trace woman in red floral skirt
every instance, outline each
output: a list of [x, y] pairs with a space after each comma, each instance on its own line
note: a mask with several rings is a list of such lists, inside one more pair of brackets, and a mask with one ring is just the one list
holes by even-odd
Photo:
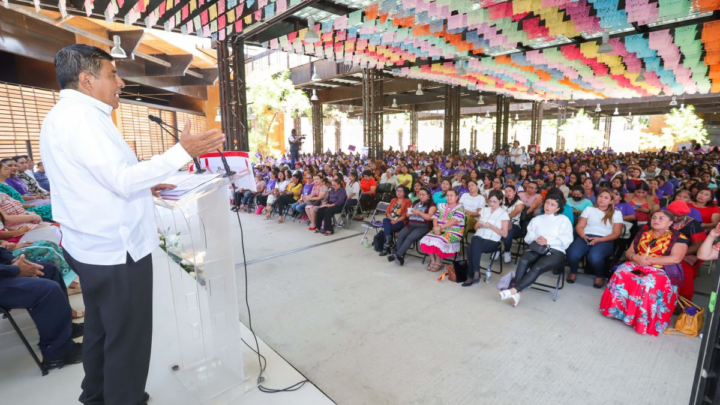
[[611, 279], [601, 299], [600, 310], [603, 315], [621, 320], [626, 324], [634, 327], [638, 333], [656, 336], [667, 328], [676, 304], [677, 294], [677, 287], [683, 279], [683, 271], [679, 265], [686, 253], [689, 241], [685, 236], [672, 228], [673, 222], [672, 214], [665, 211], [658, 211], [652, 216], [648, 225], [638, 232], [631, 246], [626, 253], [628, 261], [618, 267]]

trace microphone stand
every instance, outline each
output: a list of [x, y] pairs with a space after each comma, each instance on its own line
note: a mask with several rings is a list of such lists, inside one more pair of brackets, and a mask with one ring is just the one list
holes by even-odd
[[[155, 122], [159, 125], [161, 129], [171, 136], [173, 138], [179, 143], [180, 142], [179, 138], [166, 128], [165, 127], [166, 125], [173, 129], [177, 130], [178, 129], [174, 127], [161, 121], [153, 121]], [[196, 170], [195, 169], [195, 174], [201, 174], [205, 172], [206, 170], [201, 167], [198, 157], [194, 157], [193, 160]]]

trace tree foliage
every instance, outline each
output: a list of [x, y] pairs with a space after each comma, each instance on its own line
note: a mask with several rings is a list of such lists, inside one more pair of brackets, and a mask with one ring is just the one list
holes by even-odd
[[704, 145], [708, 143], [706, 128], [704, 128], [704, 120], [696, 115], [694, 106], [690, 105], [681, 110], [674, 108], [667, 114], [665, 114], [665, 125], [662, 129], [662, 134], [658, 135], [645, 133], [641, 134], [640, 149], [660, 150], [663, 146], [672, 149], [675, 144], [679, 143], [695, 141], [700, 145]]
[[595, 129], [592, 116], [587, 115], [584, 109], [580, 109], [575, 116], [568, 119], [559, 129], [559, 135], [565, 139], [565, 150], [585, 150], [588, 148], [602, 147], [604, 143], [604, 133]]
[[247, 93], [247, 99], [252, 115], [248, 118], [250, 145], [251, 150], [259, 152], [264, 156], [271, 155], [279, 155], [281, 149], [277, 142], [268, 138], [273, 125], [277, 125], [276, 120], [279, 114], [285, 114], [285, 119], [291, 119], [298, 116], [310, 114], [311, 107], [309, 99], [302, 90], [295, 89], [291, 80], [289, 71], [273, 74], [269, 70], [259, 69], [254, 71], [247, 79], [248, 86]]

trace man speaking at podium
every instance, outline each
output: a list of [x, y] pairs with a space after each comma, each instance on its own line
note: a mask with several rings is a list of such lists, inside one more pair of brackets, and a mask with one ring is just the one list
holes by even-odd
[[111, 118], [111, 111], [119, 107], [119, 96], [124, 85], [110, 55], [99, 48], [78, 44], [65, 47], [56, 54], [55, 63], [57, 79], [61, 88], [60, 99], [43, 122], [40, 142], [42, 159], [53, 191], [52, 207], [54, 220], [62, 224], [65, 258], [80, 277], [86, 314], [83, 347], [84, 377], [80, 402], [90, 405], [126, 405], [145, 404], [149, 397], [144, 391], [149, 367], [152, 333], [152, 289], [153, 281], [151, 252], [159, 245], [151, 192], [170, 187], [159, 183], [174, 174], [193, 157], [212, 151], [222, 146], [226, 136], [215, 130], [196, 135], [190, 133], [190, 122], [186, 124], [179, 143], [148, 161], [140, 162], [122, 137]]

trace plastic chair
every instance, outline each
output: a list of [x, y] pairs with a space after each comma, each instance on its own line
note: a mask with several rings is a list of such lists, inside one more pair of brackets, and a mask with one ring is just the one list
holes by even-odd
[[377, 234], [378, 229], [382, 228], [383, 224], [382, 221], [377, 221], [376, 218], [378, 212], [385, 214], [390, 203], [383, 202], [379, 202], [373, 211], [370, 219], [368, 223], [363, 223], [363, 225], [366, 229], [361, 239], [361, 243], [364, 241], [370, 229], [375, 229]]
[[[537, 279], [530, 288], [546, 293], [553, 294], [553, 301], [555, 302], [557, 299], [559, 290], [564, 289], [565, 281], [565, 265], [563, 264], [560, 270], [553, 270], [553, 274], [557, 273], [558, 278], [555, 286], [550, 285], [537, 282]], [[551, 288], [553, 290], [547, 290]]]
[[21, 330], [18, 326], [13, 318], [10, 313], [10, 309], [0, 306], [0, 313], [3, 319], [8, 319], [30, 354], [41, 372], [43, 377], [49, 373], [42, 363], [32, 348], [24, 335]]

